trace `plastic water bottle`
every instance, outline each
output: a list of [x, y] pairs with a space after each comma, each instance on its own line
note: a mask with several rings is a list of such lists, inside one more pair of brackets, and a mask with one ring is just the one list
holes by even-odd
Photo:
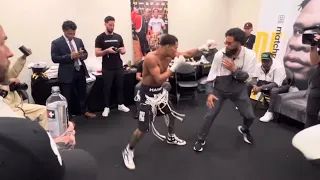
[[65, 97], [61, 95], [59, 86], [53, 86], [52, 89], [52, 93], [49, 97], [46, 102], [47, 111], [48, 119], [48, 128], [50, 135], [54, 138], [61, 136], [67, 129], [69, 117], [68, 116], [68, 105], [67, 101]]

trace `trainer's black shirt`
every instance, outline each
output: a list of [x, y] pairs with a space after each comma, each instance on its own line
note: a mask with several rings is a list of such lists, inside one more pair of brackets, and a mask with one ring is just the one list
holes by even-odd
[[252, 34], [250, 34], [250, 35], [245, 37], [245, 45], [243, 45], [249, 49], [253, 49], [254, 44], [256, 39], [256, 36]]
[[[97, 37], [95, 41], [95, 48], [100, 48], [103, 50], [107, 49], [112, 46], [116, 48], [124, 47], [123, 39], [122, 38], [120, 34], [114, 33], [110, 35], [108, 35], [104, 32], [97, 36]], [[102, 69], [111, 70], [119, 69], [123, 68], [123, 63], [119, 53], [115, 53], [117, 54], [106, 54], [102, 59]]]

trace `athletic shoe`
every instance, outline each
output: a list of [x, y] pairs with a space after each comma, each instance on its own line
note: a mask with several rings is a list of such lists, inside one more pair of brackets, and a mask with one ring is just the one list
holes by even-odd
[[274, 115], [272, 112], [267, 111], [264, 115], [264, 117], [263, 115], [260, 119], [261, 122], [270, 122], [272, 119], [273, 121]]
[[118, 105], [118, 110], [124, 112], [128, 112], [131, 110], [129, 108], [122, 104], [120, 105]]
[[239, 131], [243, 136], [244, 141], [249, 144], [253, 144], [253, 137], [251, 135], [249, 130], [245, 130], [242, 126], [238, 126], [238, 129]]
[[193, 148], [194, 150], [194, 151], [198, 152], [202, 152], [203, 150], [203, 148], [206, 143], [206, 141], [202, 140], [197, 140]]
[[135, 164], [133, 160], [134, 156], [134, 150], [130, 150], [129, 145], [123, 150], [122, 154], [123, 158], [123, 160], [125, 165], [128, 169], [133, 170], [135, 169]]
[[103, 112], [102, 115], [104, 117], [108, 117], [109, 113], [110, 113], [110, 109], [107, 107], [105, 107]]
[[183, 140], [178, 138], [175, 134], [171, 135], [168, 135], [166, 139], [167, 139], [167, 143], [170, 144], [172, 144], [180, 146], [186, 145], [186, 141]]

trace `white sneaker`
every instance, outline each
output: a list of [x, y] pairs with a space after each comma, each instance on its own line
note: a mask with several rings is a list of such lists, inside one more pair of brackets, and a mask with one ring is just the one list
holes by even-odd
[[129, 108], [122, 104], [120, 105], [118, 105], [118, 110], [124, 112], [128, 112], [131, 110]]
[[260, 120], [262, 122], [268, 122], [272, 120], [273, 120], [273, 113], [268, 111], [264, 114], [265, 115], [261, 117]]
[[127, 145], [127, 146], [122, 152], [123, 160], [125, 165], [128, 169], [133, 170], [135, 169], [135, 164], [133, 160], [134, 156], [134, 150], [130, 150], [129, 147], [129, 145]]
[[108, 117], [110, 110], [108, 107], [105, 107], [103, 112], [102, 115], [104, 117]]

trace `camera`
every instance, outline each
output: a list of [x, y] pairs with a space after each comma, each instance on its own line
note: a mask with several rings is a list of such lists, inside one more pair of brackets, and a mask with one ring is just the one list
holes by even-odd
[[313, 46], [318, 46], [320, 49], [320, 41], [318, 41], [318, 42], [314, 40], [314, 35], [316, 34], [320, 34], [320, 25], [315, 25], [317, 26], [314, 26], [306, 28], [303, 29], [302, 42], [303, 44]]
[[28, 89], [28, 85], [24, 83], [16, 83], [14, 82], [9, 84], [9, 88], [12, 93], [12, 91], [27, 90]]

